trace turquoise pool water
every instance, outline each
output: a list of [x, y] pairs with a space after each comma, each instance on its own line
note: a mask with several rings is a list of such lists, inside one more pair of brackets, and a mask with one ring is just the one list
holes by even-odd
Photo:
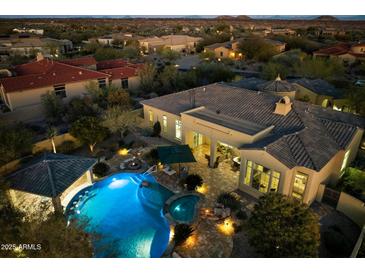
[[194, 195], [188, 195], [178, 198], [170, 204], [169, 209], [171, 215], [174, 219], [175, 221], [183, 223], [188, 223], [192, 222], [195, 217], [196, 211], [196, 205], [200, 198], [198, 196]]
[[[128, 173], [119, 173], [95, 184], [86, 190], [88, 192], [81, 199], [79, 203], [76, 203], [80, 193], [71, 201], [68, 207], [68, 211], [73, 207], [72, 213], [69, 216], [78, 220], [82, 220], [85, 216], [89, 221], [86, 229], [90, 232], [95, 232], [103, 236], [93, 243], [96, 257], [122, 257], [126, 258], [143, 257], [161, 257], [168, 244], [170, 231], [168, 222], [162, 213], [162, 209], [167, 199], [171, 197], [173, 193], [156, 182], [153, 176]], [[150, 186], [140, 188], [140, 183], [144, 180], [150, 182]], [[82, 193], [86, 193], [84, 189]]]

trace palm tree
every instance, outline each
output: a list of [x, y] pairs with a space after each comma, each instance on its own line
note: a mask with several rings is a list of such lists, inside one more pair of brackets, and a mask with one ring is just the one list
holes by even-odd
[[194, 231], [195, 231], [192, 226], [185, 224], [177, 224], [174, 229], [174, 235], [166, 251], [165, 252], [166, 255], [167, 253], [170, 258], [171, 256], [176, 247], [183, 245], [188, 238], [193, 235]]
[[49, 127], [47, 132], [48, 140], [49, 138], [52, 144], [53, 152], [54, 153], [56, 153], [56, 148], [54, 138], [55, 137], [58, 135], [58, 131], [56, 127], [52, 126], [50, 127]]

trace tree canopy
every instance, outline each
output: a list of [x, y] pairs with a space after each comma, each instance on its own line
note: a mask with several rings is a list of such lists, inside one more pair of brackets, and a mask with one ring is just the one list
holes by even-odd
[[146, 92], [150, 92], [154, 91], [156, 86], [155, 83], [155, 79], [157, 76], [157, 71], [154, 65], [152, 64], [145, 64], [142, 69], [139, 70], [140, 84], [142, 90]]
[[123, 133], [123, 132], [128, 129], [134, 128], [136, 124], [137, 115], [134, 113], [123, 107], [119, 106], [113, 106], [105, 111], [102, 116], [102, 126], [103, 126], [113, 133], [120, 132], [121, 138]]
[[41, 101], [45, 115], [46, 118], [48, 122], [52, 124], [56, 124], [60, 122], [62, 119], [64, 112], [64, 105], [61, 97], [57, 95], [56, 95], [54, 91], [50, 91], [41, 97]]
[[83, 143], [87, 144], [89, 147], [91, 152], [93, 152], [95, 144], [102, 141], [106, 137], [107, 133], [106, 128], [101, 125], [101, 120], [96, 117], [83, 117], [73, 123], [72, 124], [70, 130], [70, 134], [79, 140]]
[[247, 59], [252, 59], [252, 60], [264, 62], [267, 61], [273, 56], [278, 53], [274, 46], [268, 43], [263, 39], [258, 37], [254, 37], [254, 38], [245, 39], [240, 42], [239, 44], [239, 48], [245, 55]]
[[292, 198], [276, 193], [271, 193], [260, 198], [248, 222], [247, 226], [249, 239], [250, 244], [255, 247], [257, 251], [265, 257], [317, 257], [320, 242], [319, 221], [317, 217], [308, 206], [297, 201]]
[[33, 139], [34, 135], [32, 131], [24, 126], [24, 125], [20, 123], [13, 125], [0, 125], [0, 163], [4, 164], [20, 157], [31, 152], [33, 144]]

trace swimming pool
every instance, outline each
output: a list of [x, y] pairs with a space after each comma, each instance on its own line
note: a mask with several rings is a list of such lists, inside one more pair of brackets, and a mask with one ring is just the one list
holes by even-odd
[[[122, 257], [126, 258], [143, 257], [161, 257], [168, 244], [170, 231], [168, 220], [162, 214], [162, 209], [167, 199], [175, 194], [157, 183], [153, 176], [130, 173], [119, 173], [105, 179], [83, 190], [85, 194], [80, 202], [76, 203], [76, 198], [72, 200], [66, 210], [69, 212], [72, 206], [73, 208], [72, 212], [69, 216], [74, 219], [81, 220], [85, 217], [89, 220], [86, 231], [99, 233], [101, 238], [93, 243], [96, 257]], [[151, 184], [147, 187], [140, 187], [141, 181], [147, 181]], [[80, 197], [79, 193], [74, 197]]]
[[180, 197], [176, 198], [176, 200], [172, 201], [168, 208], [169, 211], [172, 217], [175, 222], [184, 223], [190, 223], [195, 219], [197, 212], [197, 203], [199, 202], [200, 198], [199, 196], [195, 195], [187, 195]]

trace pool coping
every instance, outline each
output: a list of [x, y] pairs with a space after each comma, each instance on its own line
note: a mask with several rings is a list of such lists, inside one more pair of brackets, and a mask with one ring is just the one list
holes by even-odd
[[[184, 192], [175, 194], [168, 199], [165, 203], [163, 207], [162, 211], [165, 217], [169, 222], [169, 223], [173, 225], [180, 224], [193, 224], [198, 218], [199, 213], [200, 205], [205, 197], [201, 193], [194, 191], [186, 191]], [[170, 205], [175, 201], [186, 196], [195, 196], [199, 197], [199, 199], [196, 204], [195, 207], [194, 218], [189, 222], [180, 221], [176, 221], [172, 215], [171, 214], [169, 210]]]

